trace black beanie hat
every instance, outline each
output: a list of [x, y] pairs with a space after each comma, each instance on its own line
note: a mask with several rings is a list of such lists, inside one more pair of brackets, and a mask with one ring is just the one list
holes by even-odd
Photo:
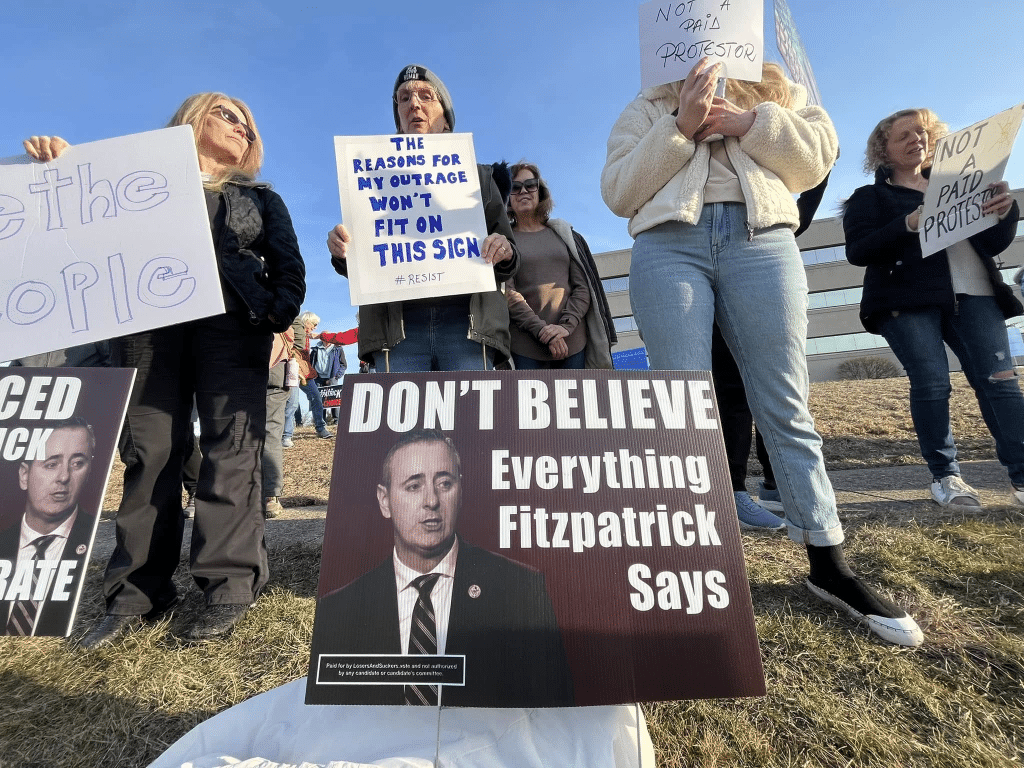
[[397, 93], [400, 86], [404, 83], [410, 81], [424, 81], [431, 85], [436, 92], [440, 100], [445, 118], [450, 130], [454, 131], [455, 121], [454, 111], [450, 95], [444, 83], [432, 72], [425, 67], [414, 63], [403, 68], [396, 79], [393, 91], [393, 108], [396, 130], [401, 130], [397, 99]]

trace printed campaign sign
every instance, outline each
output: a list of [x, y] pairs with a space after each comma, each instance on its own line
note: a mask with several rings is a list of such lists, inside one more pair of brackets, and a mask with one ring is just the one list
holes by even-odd
[[0, 160], [0, 361], [168, 325], [223, 312], [223, 302], [192, 129], [182, 126], [70, 147], [60, 158], [47, 164], [34, 162], [26, 155]]
[[706, 56], [713, 62], [720, 61], [724, 64], [727, 77], [756, 82], [761, 81], [764, 41], [763, 18], [763, 0], [683, 0], [675, 2], [653, 0], [639, 5], [639, 32], [641, 59], [641, 87], [645, 88], [685, 79], [697, 61]]
[[134, 369], [90, 368], [36, 368], [8, 367], [0, 375], [0, 485], [5, 491], [5, 503], [0, 506], [0, 636], [68, 636], [79, 602], [115, 450], [135, 373]]
[[352, 306], [495, 290], [494, 270], [480, 255], [487, 230], [471, 133], [421, 135], [335, 137], [335, 142], [342, 213], [352, 239], [347, 257], [350, 298]]
[[987, 119], [936, 141], [934, 160], [921, 214], [919, 234], [923, 256], [927, 257], [995, 225], [999, 220], [996, 214], [982, 215], [982, 206], [993, 196], [989, 184], [1001, 181], [1018, 131], [1024, 116], [1023, 103]]
[[417, 702], [447, 706], [519, 707], [593, 705], [652, 700], [763, 695], [765, 688], [740, 537], [710, 376], [707, 372], [539, 371], [510, 373], [367, 374], [349, 380], [342, 395], [306, 697], [309, 704], [396, 704]]
[[341, 384], [319, 386], [318, 387], [324, 409], [340, 407], [341, 395], [343, 388], [343, 384]]

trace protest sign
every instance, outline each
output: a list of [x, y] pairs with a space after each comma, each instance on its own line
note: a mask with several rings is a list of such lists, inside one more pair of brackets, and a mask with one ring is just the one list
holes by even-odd
[[352, 239], [347, 257], [350, 298], [352, 306], [495, 290], [494, 270], [480, 255], [487, 233], [472, 134], [448, 134], [335, 137], [335, 142], [342, 213]]
[[995, 225], [999, 219], [996, 214], [982, 215], [982, 206], [993, 196], [989, 185], [1002, 180], [1015, 138], [1024, 117], [1023, 103], [939, 140], [935, 143], [935, 154], [920, 220], [919, 234], [923, 256], [927, 257]]
[[6, 503], [0, 507], [0, 636], [68, 636], [76, 614], [116, 446], [135, 373], [133, 369], [89, 368], [33, 368], [9, 367], [0, 376], [0, 488], [4, 489]]
[[724, 64], [726, 77], [757, 82], [761, 81], [764, 41], [763, 18], [763, 0], [680, 0], [675, 2], [653, 0], [639, 6], [639, 32], [641, 59], [641, 87], [645, 88], [675, 81], [684, 80], [697, 61], [706, 56], [713, 62], [719, 61]]
[[339, 407], [340, 403], [343, 384], [336, 384], [334, 385], [326, 385], [322, 386], [318, 385], [319, 392], [321, 397], [323, 407], [326, 409]]
[[[401, 704], [413, 689], [440, 683], [440, 705], [501, 707], [595, 705], [651, 700], [762, 695], [764, 684], [741, 542], [711, 382], [708, 372], [541, 371], [383, 375], [362, 375], [346, 383], [339, 417], [306, 699], [309, 704]], [[418, 631], [409, 623], [419, 601], [412, 585], [400, 590], [395, 581], [430, 571], [439, 560], [445, 575], [431, 594], [435, 645], [416, 654]], [[449, 445], [418, 430], [435, 428], [452, 441]]]
[[32, 161], [27, 155], [0, 160], [0, 361], [137, 332], [223, 312], [224, 308], [192, 128], [182, 126], [70, 147], [59, 159], [45, 164]]

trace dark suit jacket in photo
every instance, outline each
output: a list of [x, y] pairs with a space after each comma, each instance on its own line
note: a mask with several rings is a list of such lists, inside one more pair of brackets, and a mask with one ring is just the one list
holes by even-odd
[[[87, 558], [96, 518], [80, 510], [73, 525], [61, 556], [61, 561], [74, 560], [79, 562], [74, 571], [74, 576], [66, 591], [72, 596], [68, 601], [46, 601], [41, 608], [33, 635], [67, 636], [70, 632], [77, 595], [88, 565]], [[13, 574], [20, 541], [21, 517], [17, 523], [0, 532], [0, 560], [10, 560]], [[5, 635], [11, 605], [11, 601], [0, 599], [0, 635]]]
[[[562, 639], [541, 572], [469, 544], [460, 539], [454, 579], [445, 655], [465, 655], [465, 686], [444, 686], [440, 704], [446, 706], [509, 707], [574, 706], [573, 685]], [[312, 647], [311, 672], [307, 685], [307, 703], [332, 704], [403, 704], [403, 685], [316, 685], [316, 672], [319, 654], [402, 654], [396, 584], [393, 560], [390, 556], [380, 566], [318, 600]]]

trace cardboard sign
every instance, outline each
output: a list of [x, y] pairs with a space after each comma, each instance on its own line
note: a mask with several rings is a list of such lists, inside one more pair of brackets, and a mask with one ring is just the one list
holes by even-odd
[[[0, 508], [0, 636], [68, 636], [74, 622], [116, 446], [136, 370], [132, 369], [88, 368], [33, 368], [9, 367], [0, 376], [0, 486], [5, 490], [5, 503]], [[39, 542], [40, 536], [55, 538]]]
[[[499, 707], [596, 705], [651, 700], [762, 695], [764, 682], [739, 531], [710, 377], [707, 372], [540, 371], [511, 373], [368, 374], [347, 383], [339, 417], [306, 700], [318, 704], [400, 704], [424, 686], [436, 685], [440, 705]], [[445, 573], [430, 588], [432, 623], [421, 619], [418, 593], [405, 579], [438, 567]], [[420, 653], [416, 614], [438, 642]], [[452, 441], [450, 447], [422, 429], [437, 429]]]
[[0, 361], [165, 326], [225, 311], [192, 129], [188, 125], [71, 147], [55, 162], [37, 164], [26, 155], [0, 160]]
[[341, 396], [343, 388], [343, 384], [336, 384], [334, 385], [326, 385], [322, 386], [318, 385], [319, 392], [322, 400], [323, 407], [326, 409], [339, 407], [341, 403]]
[[645, 88], [685, 79], [697, 61], [706, 56], [713, 62], [719, 61], [724, 64], [726, 77], [757, 82], [761, 81], [764, 41], [763, 18], [763, 0], [683, 0], [675, 2], [653, 0], [639, 6], [639, 31], [641, 62], [641, 87]]
[[495, 290], [494, 271], [481, 257], [482, 242], [488, 236], [471, 133], [421, 135], [335, 137], [335, 142], [342, 213], [352, 239], [347, 257], [350, 300], [353, 306]]
[[995, 225], [999, 220], [996, 214], [982, 215], [982, 206], [993, 196], [989, 184], [1001, 181], [1018, 131], [1024, 116], [1024, 104], [1021, 104], [941, 139], [936, 143], [934, 161], [925, 196], [919, 232], [923, 256], [929, 256]]

